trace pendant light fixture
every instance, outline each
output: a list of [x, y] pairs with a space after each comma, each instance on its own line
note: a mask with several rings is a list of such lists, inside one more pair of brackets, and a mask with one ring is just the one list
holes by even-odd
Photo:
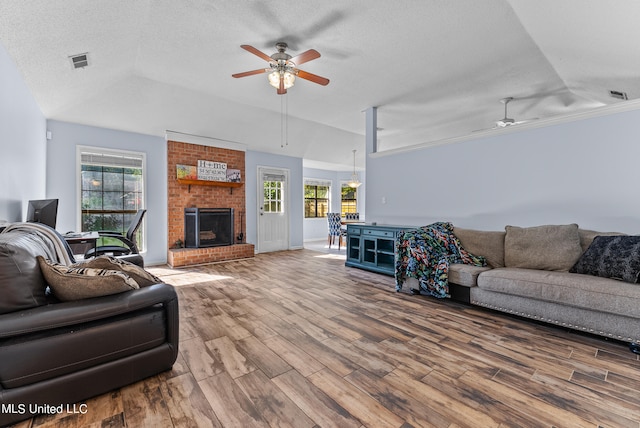
[[354, 188], [358, 188], [362, 183], [359, 181], [358, 176], [356, 172], [355, 161], [355, 155], [356, 151], [354, 148], [353, 153], [353, 165], [354, 163], [353, 173], [351, 177], [351, 179], [347, 184], [349, 187]]

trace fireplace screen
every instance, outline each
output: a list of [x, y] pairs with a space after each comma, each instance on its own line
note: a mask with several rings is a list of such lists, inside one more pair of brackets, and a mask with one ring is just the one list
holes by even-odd
[[232, 245], [234, 241], [233, 220], [233, 208], [185, 208], [185, 248], [197, 248]]

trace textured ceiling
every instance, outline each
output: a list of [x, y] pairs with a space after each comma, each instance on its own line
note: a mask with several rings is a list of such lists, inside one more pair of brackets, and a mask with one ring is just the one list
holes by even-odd
[[[364, 164], [364, 109], [378, 106], [379, 150], [388, 150], [466, 135], [491, 127], [505, 115], [500, 99], [513, 96], [508, 115], [516, 120], [551, 118], [623, 102], [609, 96], [609, 90], [625, 91], [631, 99], [640, 98], [640, 3], [636, 0], [402, 0], [244, 1], [195, 0], [1, 0], [0, 5], [0, 42], [11, 56], [47, 118], [156, 135], [169, 130], [245, 143], [250, 149], [300, 157], [310, 166], [352, 167], [352, 149], [358, 149], [358, 165]], [[264, 67], [264, 61], [239, 47], [247, 43], [271, 56], [276, 41], [285, 41], [292, 55], [314, 48], [323, 56], [299, 67], [332, 80], [326, 88], [299, 78], [286, 97], [288, 115], [288, 146], [281, 147], [283, 97], [267, 84], [264, 74], [235, 80], [231, 74]], [[90, 67], [74, 71], [68, 56], [89, 52]]]

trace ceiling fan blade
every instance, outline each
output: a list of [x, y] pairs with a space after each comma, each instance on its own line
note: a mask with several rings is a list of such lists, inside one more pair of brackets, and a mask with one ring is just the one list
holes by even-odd
[[519, 121], [517, 121], [513, 124], [522, 124], [527, 123], [538, 120], [540, 118], [535, 117], [533, 118], [527, 119]]
[[237, 78], [239, 78], [253, 75], [265, 73], [270, 71], [270, 69], [269, 69], [263, 68], [265, 69], [260, 69], [239, 73], [233, 74], [232, 77]]
[[497, 129], [499, 128], [496, 124], [496, 126], [490, 128], [486, 128], [476, 129], [471, 131], [472, 133], [488, 131]]
[[301, 70], [297, 70], [297, 76], [306, 80], [308, 80], [321, 85], [325, 86], [330, 82], [329, 79], [320, 76]]
[[293, 62], [296, 66], [304, 63], [318, 58], [321, 56], [319, 52], [313, 49], [310, 49], [296, 56], [292, 57], [289, 61]]
[[259, 50], [249, 45], [241, 45], [241, 49], [242, 48], [255, 55], [263, 59], [268, 62], [272, 62], [273, 60], [272, 58]]

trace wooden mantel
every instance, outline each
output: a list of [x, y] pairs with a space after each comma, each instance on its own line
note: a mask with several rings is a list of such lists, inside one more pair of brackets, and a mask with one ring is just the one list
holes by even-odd
[[241, 187], [245, 183], [239, 182], [215, 181], [211, 180], [207, 180], [187, 179], [178, 178], [177, 181], [180, 184], [188, 185], [189, 186], [188, 190], [190, 194], [191, 185], [210, 186], [225, 187], [229, 187], [232, 194], [233, 188]]

